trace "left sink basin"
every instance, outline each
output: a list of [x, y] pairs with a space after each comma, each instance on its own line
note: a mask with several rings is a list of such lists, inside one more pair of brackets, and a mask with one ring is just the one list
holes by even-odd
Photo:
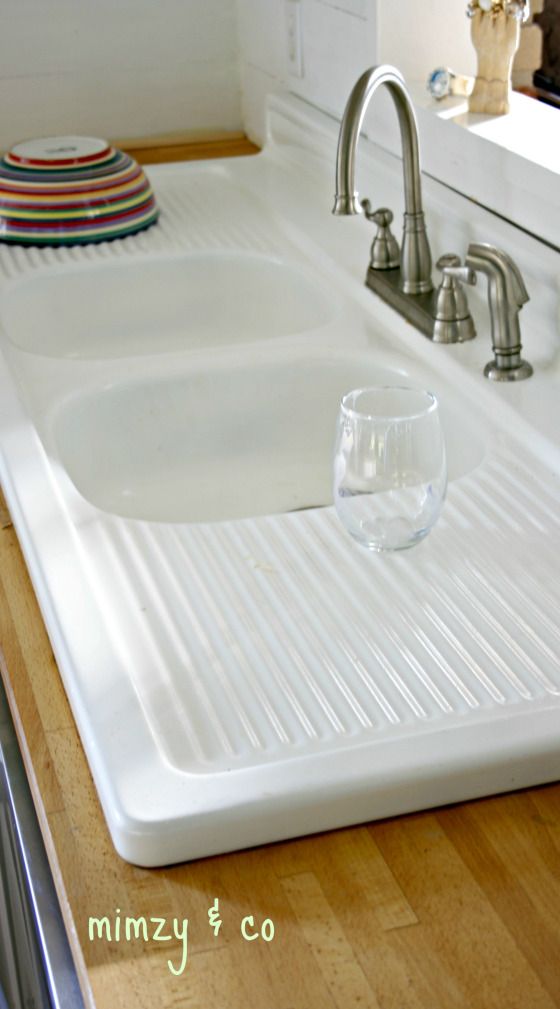
[[156, 257], [140, 261], [60, 269], [22, 280], [4, 294], [0, 318], [10, 342], [23, 351], [50, 357], [80, 359], [115, 358], [183, 350], [292, 335], [325, 325], [336, 315], [336, 303], [325, 287], [305, 265], [270, 255], [218, 250]]

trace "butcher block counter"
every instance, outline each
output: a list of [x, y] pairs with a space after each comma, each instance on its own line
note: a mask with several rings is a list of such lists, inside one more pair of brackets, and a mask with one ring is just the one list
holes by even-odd
[[[161, 869], [142, 869], [123, 862], [112, 846], [15, 533], [3, 502], [0, 535], [0, 640], [2, 673], [86, 1006], [98, 1009], [248, 1009], [352, 1009], [558, 1009], [560, 1005], [560, 785], [551, 785]], [[252, 153], [257, 149], [240, 136], [219, 141], [130, 150], [143, 163]]]

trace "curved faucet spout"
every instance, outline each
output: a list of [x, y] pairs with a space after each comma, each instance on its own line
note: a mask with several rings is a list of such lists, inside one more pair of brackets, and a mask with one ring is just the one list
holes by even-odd
[[402, 290], [408, 294], [420, 294], [432, 291], [431, 270], [431, 255], [426, 233], [422, 204], [419, 154], [418, 131], [414, 109], [403, 77], [397, 69], [388, 65], [380, 65], [367, 70], [357, 81], [349, 97], [342, 119], [338, 145], [336, 173], [336, 193], [333, 213], [338, 215], [361, 213], [360, 199], [355, 187], [355, 167], [358, 139], [365, 114], [371, 98], [377, 89], [383, 85], [388, 87], [398, 115], [402, 145], [405, 207], [404, 228], [401, 256]]
[[403, 151], [403, 165], [406, 212], [412, 214], [422, 212], [417, 124], [414, 111], [403, 77], [397, 69], [388, 65], [379, 65], [364, 72], [355, 85], [349, 97], [342, 120], [338, 146], [336, 173], [337, 189], [333, 214], [361, 213], [358, 193], [354, 191], [355, 168], [357, 145], [364, 117], [373, 94], [382, 84], [387, 86], [394, 101], [399, 121]]

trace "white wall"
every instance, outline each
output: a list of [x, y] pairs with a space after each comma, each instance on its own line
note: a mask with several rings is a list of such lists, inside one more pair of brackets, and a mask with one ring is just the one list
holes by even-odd
[[474, 51], [471, 46], [469, 23], [465, 15], [466, 0], [295, 0], [301, 8], [303, 63], [303, 78], [294, 77], [288, 70], [286, 30], [286, 0], [238, 0], [240, 53], [242, 67], [243, 109], [246, 132], [259, 143], [264, 136], [264, 102], [267, 93], [289, 90], [325, 110], [340, 115], [352, 84], [364, 69], [378, 62], [390, 62], [399, 67], [409, 81], [417, 79], [424, 81], [432, 68], [443, 64], [463, 73], [473, 73], [475, 66]]
[[1, 0], [2, 20], [0, 35], [0, 150], [25, 137], [70, 133], [119, 138], [185, 131], [242, 129], [236, 22], [236, 0]]
[[398, 66], [410, 81], [425, 80], [431, 70], [438, 66], [444, 65], [464, 74], [474, 74], [476, 66], [475, 52], [470, 41], [470, 23], [466, 16], [467, 0], [377, 0], [377, 17], [379, 62], [388, 62]]
[[464, 0], [294, 0], [300, 10], [302, 30], [303, 77], [290, 75], [287, 59], [286, 0], [1, 0], [3, 17], [0, 35], [0, 85], [1, 89], [0, 150], [25, 137], [73, 132], [119, 138], [197, 131], [245, 129], [258, 143], [264, 139], [264, 103], [268, 92], [290, 90], [323, 109], [339, 115], [355, 78], [367, 67], [377, 62], [394, 62], [409, 80], [424, 79], [433, 67], [444, 62], [463, 72], [472, 72], [474, 62]]
[[376, 61], [375, 0], [295, 0], [299, 3], [302, 29], [303, 77], [295, 77], [289, 73], [287, 54], [286, 0], [238, 0], [239, 20], [239, 36], [242, 76], [243, 110], [246, 133], [258, 142], [262, 142], [264, 135], [264, 103], [268, 92], [292, 91], [323, 109], [340, 112], [352, 84], [361, 71]]

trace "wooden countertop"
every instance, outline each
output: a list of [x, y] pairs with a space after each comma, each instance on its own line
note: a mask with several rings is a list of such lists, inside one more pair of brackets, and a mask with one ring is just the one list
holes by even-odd
[[[145, 870], [127, 864], [114, 852], [17, 540], [7, 515], [0, 531], [0, 643], [3, 653], [2, 672], [87, 1005], [106, 1009], [350, 1009], [560, 1009], [560, 785], [552, 785], [162, 869]], [[89, 916], [107, 916], [114, 932], [118, 920], [145, 917], [149, 941], [88, 939]], [[243, 938], [240, 925], [247, 916], [246, 934], [251, 937], [266, 918], [275, 923], [273, 940]], [[207, 915], [217, 897], [222, 925], [216, 938]], [[202, 157], [234, 152], [230, 146], [203, 144]], [[185, 970], [173, 975], [167, 961], [180, 972], [185, 919], [188, 946]], [[162, 941], [176, 918], [178, 939]], [[237, 153], [249, 153], [254, 147], [236, 139]], [[154, 935], [157, 918], [164, 919], [159, 940]], [[196, 154], [191, 146], [178, 157]]]

